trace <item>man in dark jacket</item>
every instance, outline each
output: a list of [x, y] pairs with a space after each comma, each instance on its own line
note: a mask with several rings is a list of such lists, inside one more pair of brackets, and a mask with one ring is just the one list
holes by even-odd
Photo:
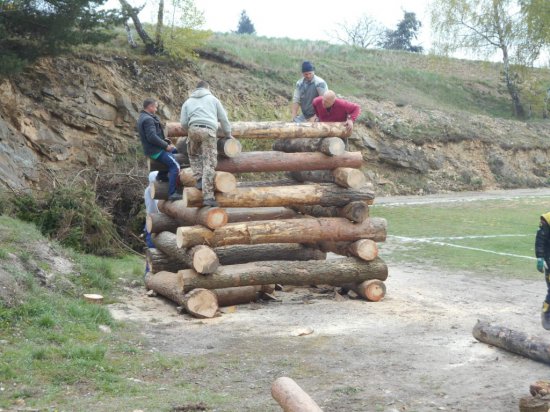
[[169, 201], [182, 200], [182, 195], [176, 192], [176, 188], [179, 177], [180, 167], [178, 163], [174, 158], [172, 154], [176, 152], [175, 146], [165, 137], [160, 121], [156, 113], [158, 106], [158, 102], [154, 99], [148, 98], [143, 101], [143, 108], [137, 122], [137, 127], [145, 155], [164, 164], [168, 167], [169, 193]]
[[541, 316], [542, 325], [545, 329], [550, 330], [550, 269], [549, 271], [550, 263], [550, 212], [547, 212], [540, 217], [540, 223], [539, 228], [536, 234], [535, 248], [535, 252], [537, 259], [537, 270], [542, 273], [544, 273], [547, 286], [547, 294], [543, 304]]

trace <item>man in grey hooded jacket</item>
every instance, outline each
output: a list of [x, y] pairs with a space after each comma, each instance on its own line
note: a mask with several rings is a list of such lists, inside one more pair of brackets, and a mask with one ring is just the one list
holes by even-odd
[[203, 190], [203, 206], [218, 207], [214, 194], [214, 175], [217, 164], [217, 137], [218, 121], [221, 125], [221, 129], [226, 137], [231, 137], [231, 126], [228, 120], [226, 112], [219, 100], [210, 93], [208, 82], [200, 81], [196, 88], [182, 106], [180, 121], [182, 126], [188, 133], [188, 148], [190, 164], [193, 174], [197, 181], [197, 188]]

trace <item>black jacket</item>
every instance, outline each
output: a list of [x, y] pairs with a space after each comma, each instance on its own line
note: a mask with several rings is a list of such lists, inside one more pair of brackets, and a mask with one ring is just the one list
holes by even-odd
[[536, 234], [535, 247], [535, 253], [537, 258], [544, 258], [550, 267], [550, 226], [543, 216], [541, 217], [540, 224], [539, 228]]
[[150, 156], [165, 150], [169, 144], [165, 136], [158, 116], [149, 113], [145, 111], [141, 111], [140, 115], [137, 122], [137, 128], [141, 141], [145, 155]]

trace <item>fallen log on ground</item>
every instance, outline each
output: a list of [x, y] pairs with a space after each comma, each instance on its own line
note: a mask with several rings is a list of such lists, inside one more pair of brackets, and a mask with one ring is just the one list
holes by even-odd
[[[340, 167], [332, 170], [304, 171], [291, 172], [290, 175], [293, 179], [299, 182], [332, 183], [334, 183], [342, 187], [355, 189], [359, 189], [367, 184], [365, 175], [361, 170], [353, 168]], [[372, 185], [368, 187], [372, 190]]]
[[234, 305], [244, 304], [257, 301], [258, 300], [258, 296], [262, 288], [259, 284], [255, 286], [247, 286], [233, 287], [217, 289], [213, 289], [212, 292], [216, 295], [219, 307], [233, 306]]
[[308, 138], [286, 139], [278, 139], [273, 143], [272, 148], [275, 151], [280, 151], [289, 153], [302, 152], [320, 152], [330, 156], [341, 155], [345, 152], [345, 145], [342, 139], [338, 137], [327, 137], [325, 138]]
[[208, 275], [199, 274], [193, 269], [181, 270], [176, 273], [168, 272], [148, 273], [145, 279], [146, 287], [168, 297], [167, 294], [176, 296], [180, 296], [185, 292], [198, 288], [213, 289], [241, 286], [277, 284], [287, 284], [301, 286], [316, 284], [323, 284], [335, 286], [341, 286], [347, 284], [358, 284], [371, 279], [386, 280], [388, 272], [387, 267], [383, 260], [378, 258], [370, 262], [366, 262], [356, 258], [342, 258], [322, 261], [313, 260], [304, 262], [296, 261], [277, 261], [255, 262], [234, 265], [220, 266], [216, 272]]
[[354, 256], [366, 261], [374, 260], [378, 255], [378, 247], [375, 241], [368, 239], [361, 239], [354, 242], [337, 242], [323, 241], [319, 242], [320, 249], [324, 252], [330, 252], [344, 256]]
[[169, 202], [160, 200], [157, 204], [159, 211], [171, 217], [181, 224], [179, 226], [185, 226], [202, 225], [211, 229], [215, 229], [224, 225], [228, 222], [228, 216], [225, 209], [204, 207], [203, 208], [193, 207], [188, 207], [184, 205], [183, 201]]
[[156, 248], [173, 258], [177, 261], [182, 263], [202, 274], [211, 273], [215, 271], [219, 265], [219, 260], [215, 252], [210, 247], [200, 244], [188, 249], [177, 248], [176, 235], [169, 232], [164, 232], [152, 235], [152, 241]]
[[244, 245], [249, 244], [272, 243], [315, 243], [323, 241], [355, 241], [361, 239], [370, 239], [376, 241], [385, 241], [387, 224], [384, 218], [370, 218], [361, 223], [352, 223], [348, 220], [343, 218], [312, 218], [310, 219], [298, 219], [250, 222], [232, 223], [212, 231], [202, 226], [182, 227], [178, 228], [176, 234], [178, 248], [188, 248], [196, 245], [207, 244], [213, 247], [226, 246], [239, 244]]
[[344, 289], [352, 290], [358, 295], [367, 300], [374, 302], [380, 301], [385, 297], [386, 293], [386, 287], [384, 282], [380, 280], [375, 279], [371, 279], [363, 282], [359, 284], [344, 285]]
[[[237, 188], [233, 193], [218, 193], [215, 197], [220, 207], [263, 207], [305, 205], [337, 206], [342, 207], [351, 202], [358, 201], [365, 201], [372, 204], [374, 198], [374, 194], [372, 190], [365, 188], [358, 190], [345, 189], [334, 184], [309, 184], [307, 185], [264, 187], [249, 187]], [[185, 188], [184, 193], [189, 207], [202, 205], [203, 199], [202, 191], [195, 188]]]
[[487, 322], [478, 321], [473, 330], [473, 336], [480, 341], [532, 359], [544, 363], [550, 364], [550, 340], [535, 336], [532, 336], [497, 325], [492, 325]]
[[282, 408], [284, 412], [322, 412], [322, 410], [314, 400], [293, 380], [287, 377], [281, 377], [273, 382], [271, 389], [272, 396]]
[[[340, 167], [361, 168], [363, 161], [361, 152], [347, 152], [338, 156], [328, 156], [322, 153], [315, 152], [293, 153], [283, 153], [275, 151], [257, 151], [253, 152], [244, 152], [233, 158], [218, 159], [217, 171], [223, 171], [233, 173], [258, 172], [298, 171], [317, 170], [330, 170]], [[167, 171], [167, 167], [162, 163], [149, 159], [149, 170]], [[185, 160], [183, 155], [176, 154], [174, 157], [179, 163]]]
[[[292, 138], [307, 138], [338, 137], [349, 137], [351, 131], [347, 130], [344, 122], [308, 122], [300, 123], [275, 121], [257, 122], [231, 122], [231, 135], [236, 138], [261, 139]], [[180, 122], [168, 122], [166, 126], [167, 137], [177, 137], [186, 136], [187, 132], [182, 128]], [[218, 127], [218, 137], [224, 137], [224, 132]]]
[[315, 217], [340, 217], [345, 218], [353, 222], [361, 223], [369, 217], [369, 202], [361, 201], [353, 201], [342, 207], [334, 206], [306, 205], [295, 205], [291, 206], [292, 209], [304, 215], [307, 215]]
[[215, 316], [218, 310], [218, 301], [215, 293], [209, 290], [197, 288], [184, 295], [181, 304], [190, 315], [197, 318], [211, 318]]

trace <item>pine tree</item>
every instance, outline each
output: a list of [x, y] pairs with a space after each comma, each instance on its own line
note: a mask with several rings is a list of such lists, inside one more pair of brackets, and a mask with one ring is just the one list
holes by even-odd
[[401, 50], [421, 53], [424, 49], [420, 46], [414, 46], [411, 44], [412, 40], [417, 38], [418, 32], [422, 25], [420, 21], [416, 19], [416, 14], [412, 12], [408, 12], [404, 11], [404, 17], [398, 24], [396, 30], [386, 30], [385, 38], [381, 45], [384, 49]]
[[245, 10], [244, 9], [241, 13], [240, 19], [238, 25], [237, 33], [240, 34], [254, 34], [256, 33], [254, 25], [251, 21], [247, 14]]

